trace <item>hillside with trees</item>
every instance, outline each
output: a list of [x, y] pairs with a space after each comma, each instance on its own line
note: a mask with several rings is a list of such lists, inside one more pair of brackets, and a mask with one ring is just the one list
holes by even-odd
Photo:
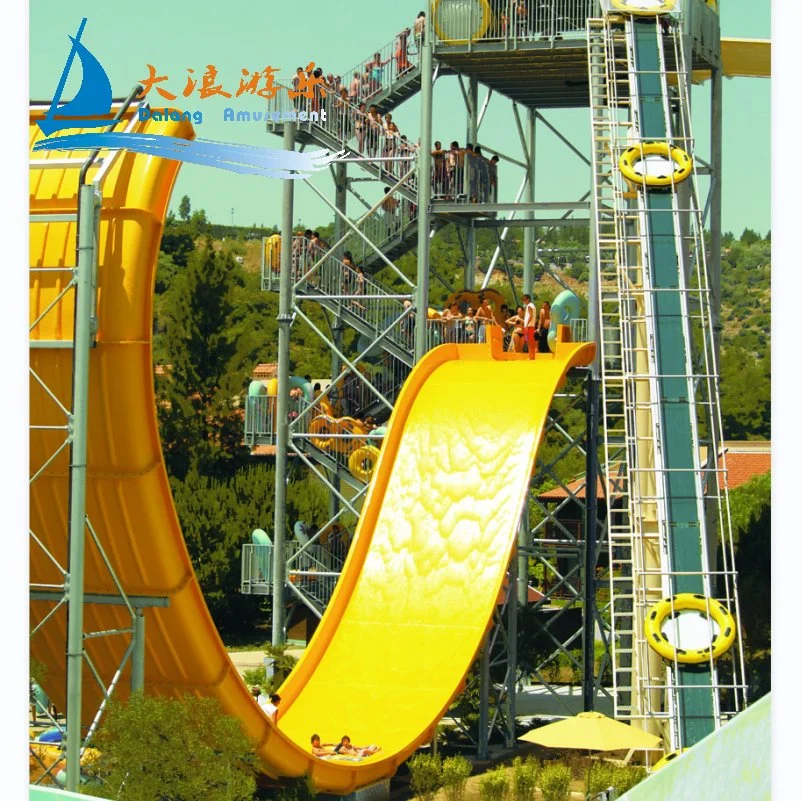
[[[163, 449], [178, 513], [190, 554], [212, 614], [226, 637], [250, 631], [267, 620], [270, 599], [239, 595], [240, 547], [255, 527], [273, 528], [274, 476], [271, 459], [252, 457], [243, 444], [243, 400], [255, 365], [276, 360], [278, 297], [260, 289], [261, 238], [276, 231], [254, 226], [247, 229], [213, 224], [187, 200], [181, 202], [179, 217], [168, 217], [162, 241], [155, 286], [154, 355], [157, 408]], [[740, 237], [724, 236], [722, 272], [722, 409], [726, 439], [766, 439], [770, 437], [770, 241], [747, 229]], [[576, 228], [558, 232], [538, 231], [537, 301], [553, 298], [566, 285], [587, 297], [587, 232]], [[326, 497], [321, 485], [300, 466], [294, 464], [288, 495], [288, 527], [299, 518], [318, 525], [325, 521]], [[301, 321], [295, 321], [291, 343], [291, 373], [319, 377], [328, 375], [331, 356], [312, 330]], [[452, 287], [458, 289], [465, 259], [455, 226], [446, 226], [432, 239], [431, 266]], [[512, 228], [505, 243], [505, 259], [520, 293], [524, 231]], [[482, 228], [476, 237], [480, 264], [488, 264], [497, 243], [493, 232]], [[500, 289], [511, 304], [513, 299], [500, 258], [490, 284]], [[429, 305], [441, 307], [451, 288], [433, 277]], [[304, 312], [325, 331], [324, 313], [315, 303], [303, 302]], [[416, 257], [412, 252], [398, 259], [397, 266], [411, 278], [416, 274]], [[375, 273], [376, 279], [400, 290], [401, 282], [387, 267]], [[562, 466], [568, 479], [584, 468], [579, 458]], [[344, 338], [346, 351], [353, 345], [356, 335], [349, 331]], [[331, 241], [332, 227], [321, 227], [320, 234]]]

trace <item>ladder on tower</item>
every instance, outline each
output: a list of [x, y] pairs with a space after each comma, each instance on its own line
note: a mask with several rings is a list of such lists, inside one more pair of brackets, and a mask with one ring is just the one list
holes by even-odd
[[[738, 606], [734, 566], [726, 563], [720, 572], [710, 561], [719, 540], [725, 552], [732, 547], [726, 490], [719, 490], [717, 456], [721, 450], [718, 378], [701, 214], [694, 177], [659, 194], [627, 183], [616, 173], [623, 150], [646, 139], [663, 141], [693, 154], [685, 55], [680, 28], [673, 23], [663, 32], [660, 18], [587, 20], [593, 142], [593, 174], [601, 325], [603, 341], [602, 380], [605, 465], [607, 473], [611, 588], [610, 608], [616, 717], [654, 720], [666, 741], [676, 748], [691, 745], [745, 705], [741, 642], [732, 647], [726, 683], [719, 681], [716, 662], [691, 669], [675, 661], [664, 666], [648, 646], [643, 630], [649, 607], [657, 600], [686, 591], [720, 598], [737, 617]], [[700, 458], [701, 443], [707, 445], [707, 460]]]

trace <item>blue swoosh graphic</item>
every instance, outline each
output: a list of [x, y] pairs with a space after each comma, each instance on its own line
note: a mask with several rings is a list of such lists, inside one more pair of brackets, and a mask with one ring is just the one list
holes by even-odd
[[52, 150], [72, 151], [101, 149], [114, 150], [125, 149], [133, 152], [224, 169], [237, 173], [284, 179], [306, 179], [313, 173], [324, 169], [344, 155], [346, 150], [331, 155], [328, 151], [300, 152], [205, 140], [189, 140], [164, 135], [117, 132], [90, 132], [56, 137], [41, 140], [34, 145], [33, 151]]

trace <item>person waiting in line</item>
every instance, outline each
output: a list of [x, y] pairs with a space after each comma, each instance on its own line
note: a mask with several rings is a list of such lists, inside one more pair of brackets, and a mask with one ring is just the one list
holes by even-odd
[[478, 174], [477, 179], [477, 193], [479, 202], [487, 202], [488, 198], [489, 176], [488, 161], [481, 151], [481, 146], [477, 145], [474, 148], [474, 164]]
[[458, 302], [452, 302], [449, 307], [445, 308], [440, 316], [443, 321], [443, 342], [457, 342], [457, 334], [458, 322], [462, 316], [459, 310]]
[[472, 143], [468, 142], [465, 147], [460, 150], [463, 161], [463, 179], [461, 183], [461, 187], [460, 194], [464, 195], [469, 202], [475, 202], [476, 196], [475, 192], [478, 185], [478, 170], [476, 164]]
[[350, 103], [356, 105], [360, 98], [360, 92], [361, 82], [359, 73], [355, 71], [349, 86], [348, 96]]
[[481, 296], [481, 302], [479, 307], [476, 312], [477, 323], [481, 326], [478, 332], [478, 342], [485, 342], [487, 338], [485, 329], [487, 325], [491, 325], [495, 322], [492, 308], [486, 296]]
[[331, 743], [322, 743], [319, 734], [313, 734], [310, 739], [312, 754], [321, 758], [330, 758], [335, 755], [335, 751], [333, 750], [337, 744]]
[[424, 11], [420, 11], [414, 23], [414, 34], [417, 52], [419, 54], [421, 53], [424, 36], [426, 20], [426, 15]]
[[351, 756], [363, 757], [370, 756], [381, 750], [381, 747], [376, 745], [360, 746], [352, 745], [349, 735], [344, 735], [341, 739], [340, 743], [334, 748], [335, 753]]
[[498, 167], [499, 157], [497, 154], [492, 157], [488, 163], [488, 198], [489, 202], [497, 202]]
[[551, 322], [550, 317], [550, 303], [544, 300], [539, 314], [538, 329], [538, 352], [543, 353], [551, 353], [548, 343], [548, 334]]
[[390, 194], [390, 187], [384, 187], [384, 194], [385, 196], [381, 204], [384, 215], [386, 228], [388, 237], [393, 235], [396, 231], [397, 225], [397, 210], [399, 206], [399, 201]]
[[432, 171], [433, 193], [435, 197], [441, 196], [446, 194], [445, 188], [446, 184], [446, 160], [445, 162], [446, 151], [443, 149], [440, 140], [434, 142], [434, 148], [431, 152], [432, 158]]
[[272, 693], [269, 698], [269, 702], [264, 704], [260, 704], [266, 715], [274, 724], [277, 723], [278, 709], [282, 697], [276, 693]]
[[459, 155], [459, 146], [457, 141], [452, 141], [449, 148], [445, 155], [446, 173], [447, 195], [452, 200], [459, 191], [457, 187]]
[[347, 91], [344, 87], [339, 90], [339, 96], [336, 101], [335, 106], [338, 127], [337, 131], [339, 139], [344, 143], [351, 137], [351, 113]]
[[471, 343], [476, 343], [476, 328], [477, 324], [475, 318], [475, 311], [473, 307], [469, 305], [466, 311], [466, 316], [463, 322], [465, 341]]
[[354, 130], [357, 142], [357, 151], [361, 154], [365, 153], [366, 136], [368, 132], [368, 121], [367, 108], [365, 102], [360, 102], [358, 107], [354, 112]]
[[375, 105], [370, 105], [367, 118], [368, 128], [368, 150], [367, 155], [373, 158], [378, 157], [380, 139], [383, 133], [383, 123], [382, 118]]
[[507, 318], [504, 325], [511, 329], [510, 340], [507, 350], [519, 353], [523, 352], [525, 342], [524, 333], [524, 310], [522, 306], [518, 306], [516, 314]]
[[536, 308], [529, 294], [524, 294], [523, 298], [524, 304], [524, 333], [529, 359], [535, 359], [536, 351], [536, 336], [538, 317]]
[[410, 28], [406, 28], [397, 35], [395, 46], [396, 74], [400, 76], [412, 68], [412, 64], [408, 61], [408, 38], [410, 34]]
[[388, 58], [383, 61], [380, 52], [376, 52], [370, 66], [370, 74], [372, 94], [378, 93], [382, 89], [383, 71], [383, 67], [392, 59]]
[[[354, 278], [355, 284], [354, 294], [356, 298], [365, 296], [365, 278], [363, 268], [360, 266], [356, 266], [356, 274]], [[360, 311], [364, 311], [366, 306], [358, 300], [354, 300], [353, 305]]]
[[356, 267], [352, 256], [351, 251], [345, 251], [342, 261], [341, 278], [341, 294], [350, 294], [353, 290], [354, 278], [354, 274]]

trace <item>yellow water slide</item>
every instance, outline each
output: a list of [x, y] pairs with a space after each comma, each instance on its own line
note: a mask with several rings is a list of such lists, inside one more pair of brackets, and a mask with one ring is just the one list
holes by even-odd
[[[271, 776], [310, 773], [319, 789], [343, 793], [391, 775], [433, 729], [459, 690], [486, 632], [505, 575], [548, 407], [570, 366], [590, 363], [595, 346], [565, 342], [564, 328], [554, 354], [539, 354], [535, 360], [503, 352], [496, 327], [487, 345], [444, 345], [430, 352], [415, 368], [398, 399], [341, 579], [315, 637], [281, 691], [283, 699], [278, 727], [269, 722], [234, 669], [208, 612], [190, 563], [170, 494], [156, 423], [151, 342], [154, 273], [164, 218], [178, 164], [153, 157], [121, 153], [104, 179], [100, 236], [97, 345], [91, 353], [87, 513], [127, 594], [169, 598], [169, 607], [147, 609], [145, 683], [149, 694], [215, 696], [226, 713], [239, 717]], [[63, 276], [46, 268], [74, 265], [74, 222], [31, 223], [31, 320], [35, 320], [62, 290]], [[66, 566], [68, 458], [64, 450], [31, 486], [31, 530], [58, 562]], [[63, 705], [66, 617], [63, 605], [32, 639], [31, 654], [49, 668], [46, 689], [57, 705]], [[31, 213], [65, 213], [76, 209], [77, 169], [34, 169], [31, 173]], [[65, 407], [70, 405], [71, 350], [53, 347], [31, 350], [31, 366]], [[308, 741], [314, 731], [330, 742], [348, 733], [356, 744], [378, 743], [383, 750], [359, 763], [313, 758]], [[129, 640], [120, 636], [86, 639], [86, 650], [102, 676], [114, 673]], [[73, 334], [70, 296], [58, 302], [32, 333], [32, 338], [69, 341]], [[31, 381], [31, 424], [63, 425], [63, 412], [36, 380]], [[87, 540], [86, 592], [115, 593], [115, 588], [94, 544]], [[86, 605], [85, 631], [99, 631], [131, 623], [119, 606]], [[31, 436], [31, 473], [39, 470], [63, 439], [63, 431], [36, 429]], [[64, 579], [49, 557], [31, 541], [31, 583], [59, 585]], [[82, 716], [89, 722], [101, 699], [97, 685], [86, 675]], [[189, 125], [147, 122], [135, 129], [191, 137]], [[31, 602], [32, 627], [56, 606], [52, 601]], [[117, 688], [125, 698], [131, 679], [127, 667]], [[32, 116], [31, 143], [39, 136]]]

